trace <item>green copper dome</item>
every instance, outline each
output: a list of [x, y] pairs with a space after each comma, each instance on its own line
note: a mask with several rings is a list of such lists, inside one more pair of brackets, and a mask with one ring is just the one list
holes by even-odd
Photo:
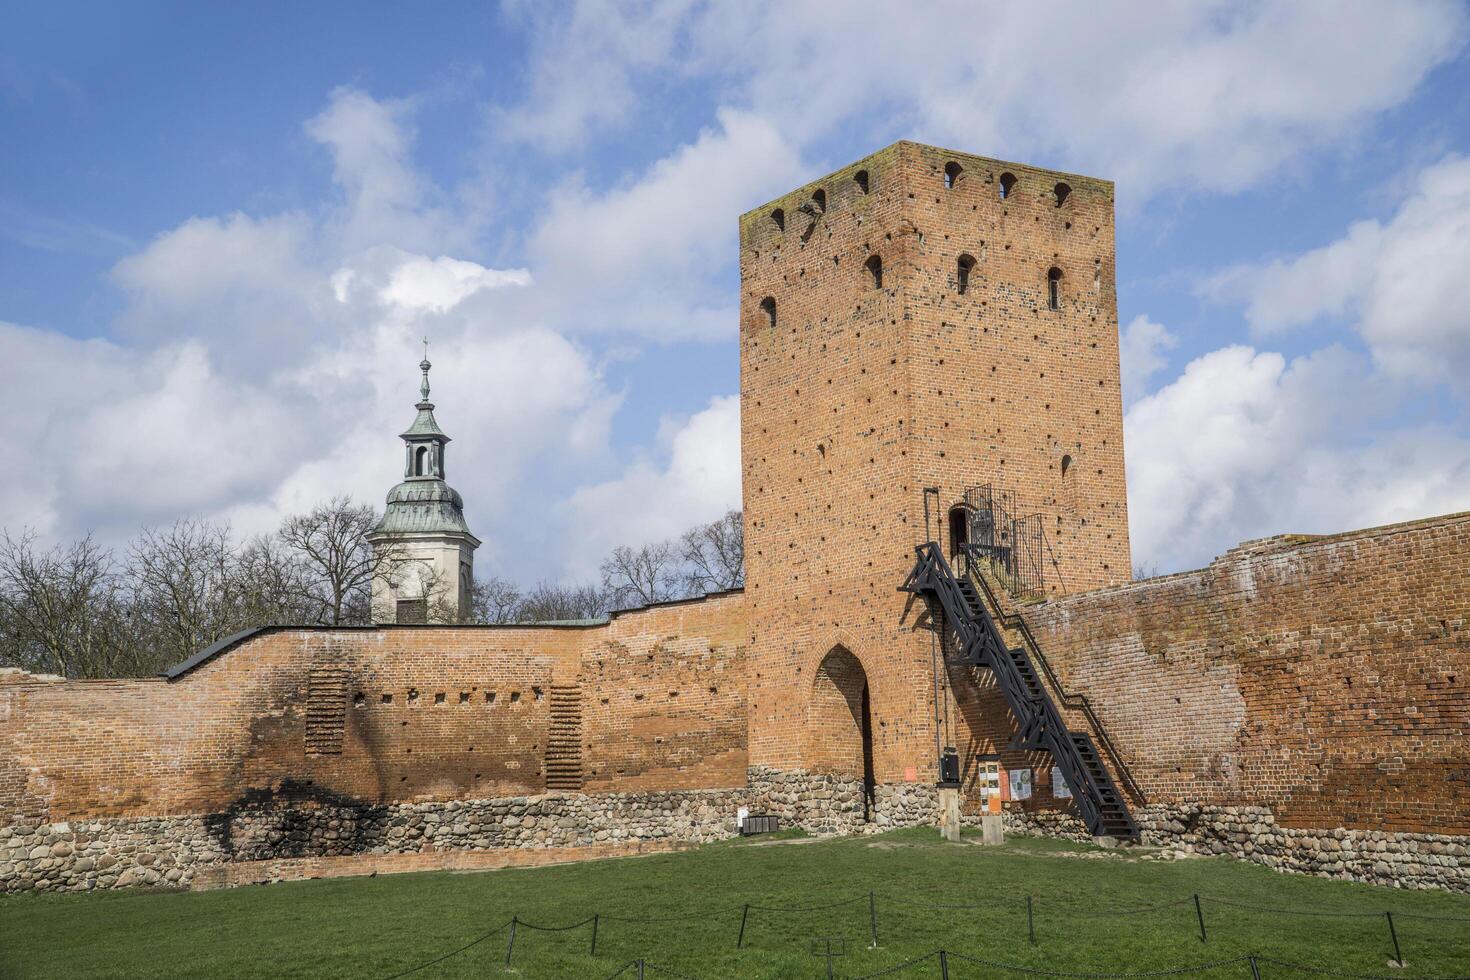
[[429, 400], [428, 373], [431, 365], [426, 356], [420, 365], [423, 375], [418, 413], [412, 425], [401, 436], [407, 448], [404, 480], [388, 492], [384, 516], [374, 529], [373, 534], [458, 534], [473, 537], [464, 518], [462, 496], [444, 481], [444, 451], [449, 438], [439, 427], [433, 415], [434, 406]]

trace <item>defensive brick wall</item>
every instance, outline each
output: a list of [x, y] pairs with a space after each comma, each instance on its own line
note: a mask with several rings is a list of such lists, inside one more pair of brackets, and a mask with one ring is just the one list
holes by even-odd
[[399, 627], [322, 630], [274, 629], [244, 640], [174, 680], [63, 681], [16, 677], [0, 687], [0, 823], [212, 813], [274, 805], [361, 805], [530, 795], [544, 792], [553, 686], [584, 703], [580, 728], [574, 732], [592, 782], [620, 781], [663, 789], [741, 786], [745, 775], [743, 603], [739, 592], [617, 615], [607, 625], [584, 627]]
[[1280, 826], [1470, 835], [1470, 513], [1315, 538], [1285, 536], [1245, 543], [1205, 568], [1020, 609], [1064, 688], [1089, 698], [1150, 804], [1270, 806]]

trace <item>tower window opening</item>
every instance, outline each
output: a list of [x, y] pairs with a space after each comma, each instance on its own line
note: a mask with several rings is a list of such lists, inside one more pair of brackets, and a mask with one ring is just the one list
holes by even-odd
[[1010, 197], [1018, 179], [1012, 174], [1007, 172], [1002, 174], [999, 179], [999, 196], [1001, 200], [1005, 200]]
[[812, 194], [812, 200], [819, 212], [825, 212], [827, 204], [827, 198], [824, 190], [818, 189]]
[[970, 274], [976, 263], [974, 257], [968, 254], [964, 254], [959, 257], [957, 264], [957, 285], [958, 293], [962, 295], [967, 292]]
[[1048, 282], [1047, 293], [1048, 309], [1055, 310], [1060, 310], [1060, 283], [1063, 275], [1059, 268], [1053, 267], [1048, 271], [1047, 278]]
[[853, 179], [862, 194], [867, 195], [870, 189], [869, 174], [867, 170], [860, 170], [854, 175]]
[[785, 227], [785, 215], [783, 209], [777, 208], [770, 213], [770, 218], [779, 231], [784, 231]]
[[415, 452], [414, 475], [419, 476], [423, 476], [428, 475], [429, 467], [429, 451], [427, 446], [420, 446]]
[[760, 307], [765, 313], [768, 319], [768, 325], [773, 328], [777, 325], [777, 311], [776, 302], [773, 297], [768, 296], [760, 302]]
[[945, 165], [944, 172], [944, 186], [948, 189], [953, 188], [959, 179], [963, 169], [958, 163], [951, 161]]
[[883, 284], [883, 268], [881, 258], [877, 255], [871, 255], [865, 263], [865, 268], [872, 278], [873, 288], [881, 289]]
[[1063, 479], [1066, 480], [1069, 474], [1072, 464], [1072, 458], [1069, 454], [1063, 456], [1061, 460], [1061, 474]]
[[1057, 207], [1061, 207], [1066, 201], [1071, 193], [1071, 189], [1069, 185], [1063, 182], [1059, 182], [1055, 185], [1054, 192]]

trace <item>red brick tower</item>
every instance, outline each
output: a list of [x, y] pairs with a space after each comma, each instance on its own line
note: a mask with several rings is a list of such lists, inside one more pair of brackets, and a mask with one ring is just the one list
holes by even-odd
[[[1130, 567], [1122, 439], [1111, 184], [902, 141], [742, 216], [740, 226], [742, 443], [747, 580], [751, 627], [750, 754], [752, 766], [830, 774], [886, 786], [937, 778], [934, 682], [929, 635], [904, 620], [905, 596], [896, 591], [914, 562], [914, 546], [928, 537], [949, 541], [948, 513], [970, 487], [990, 484], [1014, 494], [1018, 515], [1035, 514], [1046, 535], [1046, 592], [1056, 594], [1127, 581]], [[924, 488], [939, 489], [926, 533]]]

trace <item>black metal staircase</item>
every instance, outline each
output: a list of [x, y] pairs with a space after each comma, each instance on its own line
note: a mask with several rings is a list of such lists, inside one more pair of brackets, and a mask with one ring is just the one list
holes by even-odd
[[972, 581], [954, 573], [936, 542], [916, 546], [917, 563], [899, 590], [925, 598], [938, 629], [951, 629], [957, 642], [949, 663], [990, 669], [1019, 726], [1012, 748], [1047, 751], [1061, 771], [1073, 793], [1080, 817], [1093, 835], [1136, 840], [1139, 833], [1125, 800], [1102, 761], [1089, 734], [1069, 731], [1024, 648], [1010, 648]]

